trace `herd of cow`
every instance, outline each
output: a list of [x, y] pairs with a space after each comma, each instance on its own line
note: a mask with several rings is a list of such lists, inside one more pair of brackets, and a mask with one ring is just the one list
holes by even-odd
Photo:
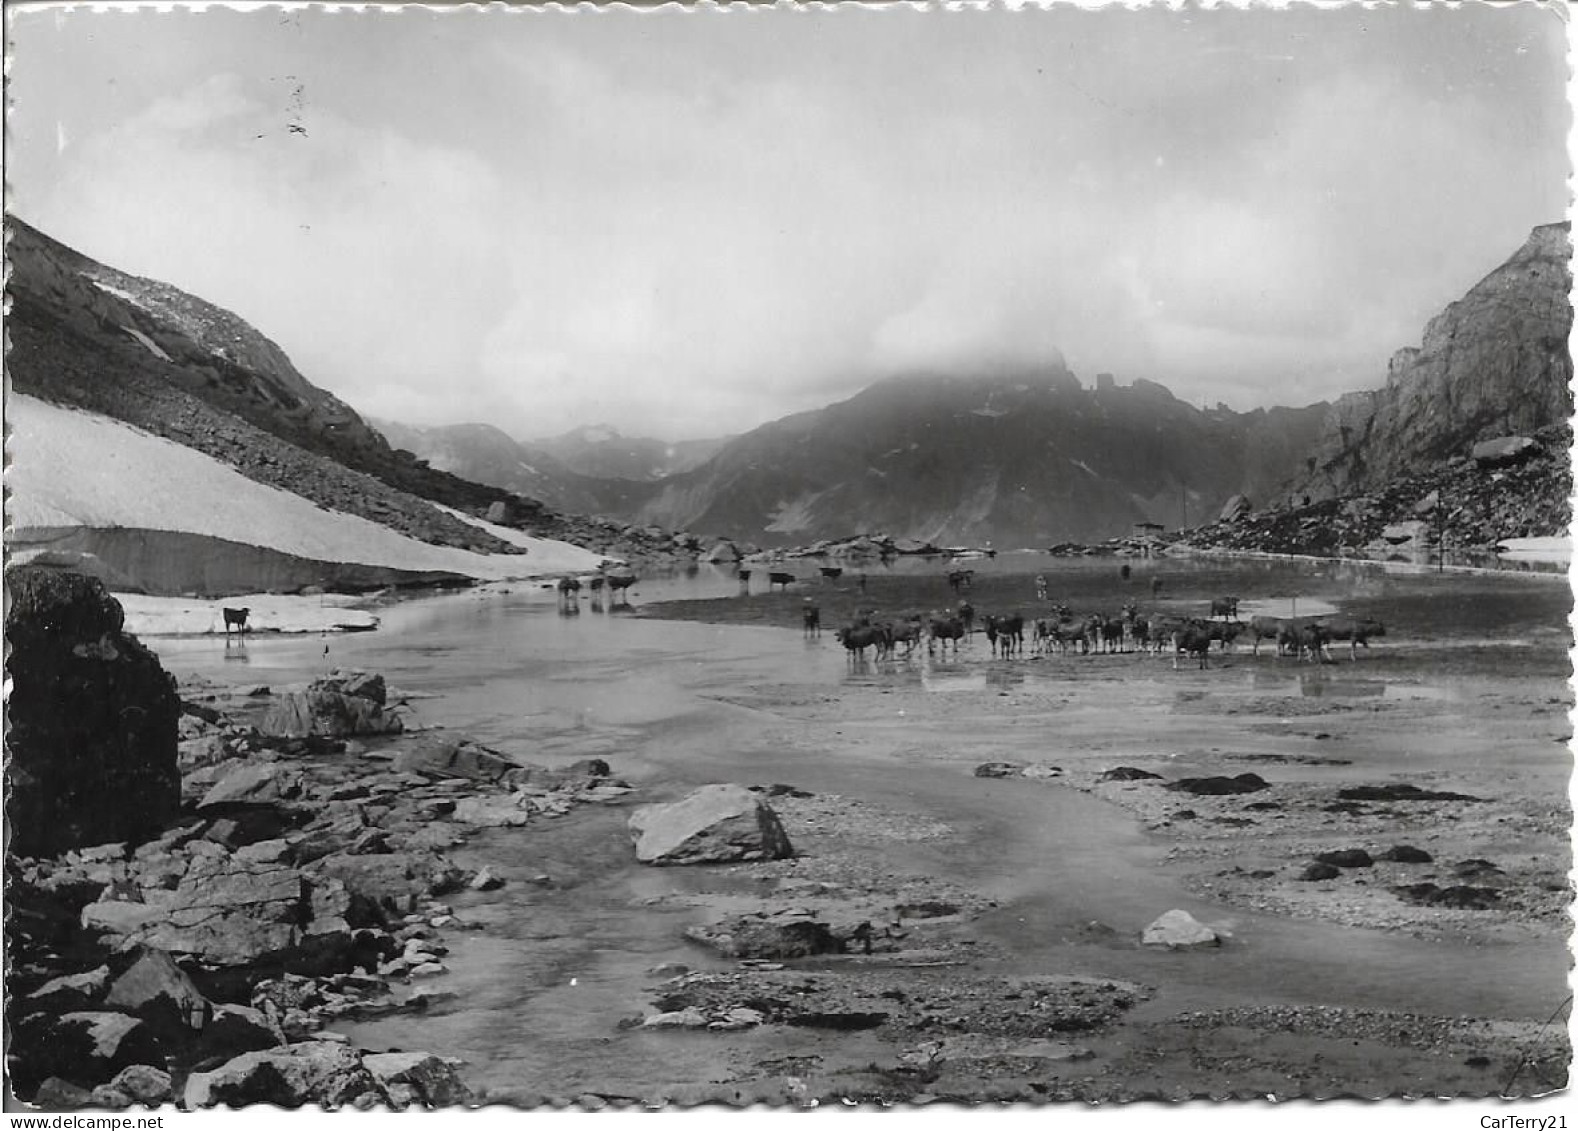
[[[1254, 616], [1247, 621], [1237, 620], [1238, 598], [1213, 599], [1209, 618], [1141, 614], [1132, 601], [1116, 617], [1099, 614], [1076, 616], [1064, 605], [1055, 605], [1052, 616], [1027, 619], [1019, 613], [987, 615], [979, 619], [995, 659], [1025, 654], [1027, 631], [1034, 655], [1127, 652], [1157, 654], [1171, 652], [1175, 669], [1180, 655], [1197, 657], [1199, 667], [1207, 668], [1213, 643], [1225, 652], [1247, 637], [1258, 657], [1261, 641], [1274, 641], [1275, 656], [1329, 662], [1331, 643], [1346, 642], [1355, 661], [1358, 647], [1386, 634], [1379, 621], [1346, 616], [1288, 617]], [[835, 633], [853, 661], [872, 649], [879, 660], [892, 657], [901, 646], [907, 658], [923, 640], [930, 655], [958, 646], [972, 637], [976, 620], [974, 607], [964, 601], [947, 613], [879, 620], [874, 609], [861, 610], [855, 620]], [[805, 614], [806, 633], [820, 631], [820, 615], [810, 604]]]
[[[599, 573], [587, 579], [586, 584], [596, 598], [606, 586], [612, 600], [627, 599], [627, 590], [637, 582], [635, 573]], [[562, 602], [572, 601], [578, 596], [583, 584], [581, 578], [566, 575], [557, 582], [556, 587]]]

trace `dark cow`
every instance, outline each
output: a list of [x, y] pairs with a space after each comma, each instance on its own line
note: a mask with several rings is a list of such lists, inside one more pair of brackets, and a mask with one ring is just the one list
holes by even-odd
[[802, 610], [803, 626], [804, 635], [820, 635], [820, 610], [815, 604], [810, 602], [809, 597]]
[[571, 577], [562, 577], [557, 584], [557, 589], [560, 596], [564, 598], [568, 598], [579, 593], [581, 586], [579, 579]]
[[1301, 660], [1307, 658], [1317, 662], [1329, 659], [1325, 646], [1329, 637], [1324, 627], [1313, 617], [1291, 618], [1285, 621], [1277, 639], [1279, 652], [1286, 651]]
[[975, 608], [967, 601], [963, 601], [957, 607], [955, 615], [963, 622], [966, 639], [972, 634], [975, 617]]
[[1315, 623], [1324, 632], [1326, 640], [1348, 641], [1350, 648], [1351, 660], [1357, 661], [1357, 647], [1361, 644], [1369, 649], [1368, 639], [1372, 637], [1381, 637], [1385, 635], [1385, 629], [1382, 623], [1372, 619], [1341, 616], [1319, 618]]
[[1024, 617], [1018, 613], [1000, 616], [990, 615], [984, 618], [985, 631], [994, 655], [998, 654], [1000, 648], [1002, 657], [1007, 658], [1015, 653], [1023, 654], [1024, 642]]
[[595, 594], [600, 594], [605, 586], [607, 579], [605, 575], [599, 574], [589, 579], [589, 589]]
[[238, 633], [243, 634], [248, 631], [247, 622], [250, 611], [249, 607], [234, 608], [230, 607], [223, 607], [223, 613], [226, 635], [229, 636], [233, 626]]
[[904, 645], [906, 659], [911, 655], [923, 636], [923, 625], [920, 616], [911, 617], [892, 622], [885, 626], [887, 631], [890, 652], [900, 644]]
[[607, 578], [607, 587], [612, 597], [621, 597], [628, 600], [627, 592], [638, 580], [634, 573], [611, 574]]
[[797, 579], [793, 574], [785, 572], [778, 572], [774, 571], [769, 573], [769, 586], [770, 590], [775, 585], [786, 588], [788, 584], [794, 583]]
[[886, 635], [880, 627], [869, 625], [848, 625], [836, 631], [835, 636], [846, 649], [850, 661], [857, 659], [864, 660], [866, 647], [875, 647], [879, 658], [886, 652]]
[[966, 635], [963, 621], [957, 617], [934, 617], [929, 620], [928, 633], [928, 654], [934, 654], [937, 641], [941, 640], [945, 655], [949, 642], [951, 641], [956, 655], [959, 642]]
[[1220, 641], [1222, 651], [1231, 651], [1233, 645], [1239, 635], [1246, 627], [1244, 622], [1234, 620], [1222, 622], [1210, 622], [1208, 630], [1213, 639]]
[[1210, 604], [1210, 618], [1237, 619], [1239, 600], [1236, 596], [1213, 598]]
[[830, 566], [821, 566], [820, 569], [821, 577], [828, 579], [837, 579], [842, 575], [843, 571], [842, 567]]
[[1173, 669], [1178, 670], [1178, 654], [1185, 653], [1198, 655], [1200, 669], [1207, 669], [1210, 649], [1213, 637], [1209, 630], [1196, 624], [1187, 624], [1172, 634], [1173, 660]]
[[948, 572], [947, 579], [948, 583], [955, 593], [972, 588], [973, 579], [973, 570], [953, 570]]

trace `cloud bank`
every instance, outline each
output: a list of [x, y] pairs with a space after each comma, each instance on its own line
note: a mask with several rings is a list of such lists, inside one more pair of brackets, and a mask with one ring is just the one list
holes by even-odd
[[1381, 383], [1391, 351], [1417, 341], [1425, 321], [1508, 255], [1534, 225], [1566, 214], [1565, 28], [1549, 10], [1509, 8], [1169, 12], [1165, 10], [617, 12], [20, 12], [13, 15], [12, 203], [18, 214], [94, 258], [183, 287], [238, 312], [280, 343], [309, 378], [367, 412], [423, 424], [487, 420], [523, 438], [596, 422], [669, 438], [729, 433], [842, 396], [895, 371], [1066, 361], [1088, 382], [1098, 370], [1162, 381], [1187, 399], [1240, 406], [1306, 402]]

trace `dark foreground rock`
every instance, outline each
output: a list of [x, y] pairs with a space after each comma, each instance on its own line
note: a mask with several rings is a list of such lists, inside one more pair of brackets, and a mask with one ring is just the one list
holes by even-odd
[[5, 574], [11, 601], [5, 623], [12, 691], [8, 699], [7, 851], [21, 855], [52, 855], [72, 848], [118, 841], [137, 843], [152, 837], [176, 816], [180, 795], [177, 761], [177, 721], [180, 711], [175, 685], [155, 655], [123, 630], [123, 610], [97, 579], [69, 572], [18, 567]]
[[1206, 796], [1240, 794], [1259, 791], [1269, 788], [1268, 783], [1253, 772], [1230, 776], [1215, 776], [1181, 779], [1165, 786], [1171, 790]]
[[[9, 988], [7, 1068], [21, 1098], [31, 1102], [121, 1108], [159, 1092], [190, 1103], [445, 1105], [467, 1101], [453, 1063], [422, 1053], [363, 1055], [322, 1035], [335, 1020], [420, 1012], [444, 997], [425, 980], [444, 971], [445, 932], [467, 926], [442, 899], [451, 893], [491, 891], [510, 881], [499, 865], [460, 866], [447, 853], [480, 828], [524, 825], [563, 816], [578, 804], [618, 804], [630, 790], [599, 758], [551, 768], [508, 758], [464, 738], [440, 745], [425, 736], [404, 759], [397, 739], [376, 749], [335, 738], [279, 738], [245, 724], [276, 706], [266, 688], [226, 693], [200, 685], [189, 689], [178, 732], [194, 755], [180, 787], [186, 806], [149, 839], [89, 845], [51, 857], [12, 857], [7, 884]], [[383, 679], [359, 674], [327, 680], [321, 691], [383, 708]]]

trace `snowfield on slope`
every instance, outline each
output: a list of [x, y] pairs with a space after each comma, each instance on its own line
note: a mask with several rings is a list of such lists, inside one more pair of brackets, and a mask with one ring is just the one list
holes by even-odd
[[362, 518], [320, 508], [304, 498], [251, 480], [204, 454], [100, 415], [56, 406], [27, 395], [12, 394], [5, 413], [12, 432], [8, 446], [9, 523], [14, 530], [38, 527], [142, 528], [203, 534], [324, 561], [349, 562], [411, 570], [443, 570], [490, 581], [594, 570], [603, 557], [567, 543], [510, 532], [510, 540], [528, 549], [524, 555], [489, 555], [424, 543]]

